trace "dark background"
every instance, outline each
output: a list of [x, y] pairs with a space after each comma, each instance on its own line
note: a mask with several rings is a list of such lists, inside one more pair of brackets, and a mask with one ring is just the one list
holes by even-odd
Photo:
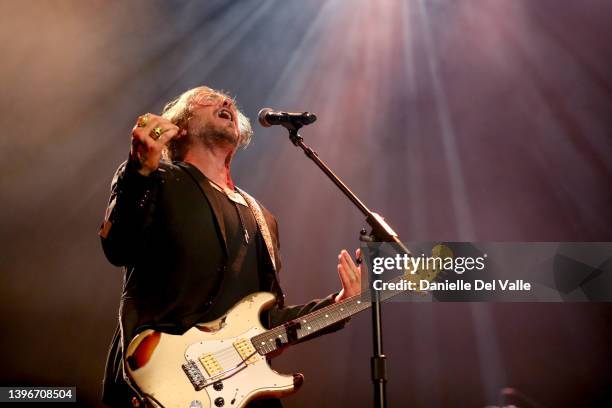
[[[79, 402], [97, 406], [105, 356], [116, 322], [122, 272], [105, 261], [96, 234], [103, 215], [112, 173], [128, 154], [130, 129], [139, 113], [158, 112], [168, 99], [200, 83], [227, 90], [252, 119], [263, 106], [317, 112], [320, 120], [301, 134], [369, 205], [383, 214], [406, 241], [462, 240], [499, 241], [612, 241], [612, 2], [605, 0], [238, 1], [116, 1], [69, 1], [1, 1], [0, 186], [2, 201], [0, 240], [0, 380], [1, 384], [76, 386]], [[395, 302], [385, 306], [385, 346], [390, 359], [388, 391], [391, 407], [479, 407], [497, 403], [500, 388], [514, 386], [548, 408], [602, 406], [611, 401], [611, 307], [606, 304], [412, 304]], [[336, 255], [341, 248], [354, 249], [363, 219], [278, 128], [266, 129], [256, 126], [254, 142], [235, 159], [234, 179], [275, 213], [280, 223], [284, 264], [281, 279], [290, 303], [299, 303], [337, 290]], [[355, 317], [345, 330], [290, 349], [277, 359], [274, 367], [281, 372], [304, 371], [306, 386], [284, 401], [287, 407], [371, 406], [369, 359], [371, 349], [368, 313]]]

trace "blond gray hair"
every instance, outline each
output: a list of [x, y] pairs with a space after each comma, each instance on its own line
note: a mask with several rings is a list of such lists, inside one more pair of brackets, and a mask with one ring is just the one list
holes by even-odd
[[[194, 104], [203, 96], [217, 95], [225, 98], [234, 99], [222, 91], [216, 90], [206, 86], [200, 86], [188, 90], [166, 104], [162, 112], [161, 116], [169, 120], [182, 129], [187, 129], [187, 124], [192, 114], [191, 110]], [[245, 147], [250, 143], [253, 133], [249, 118], [242, 113], [236, 105], [238, 116], [238, 126], [239, 132], [238, 147]], [[170, 141], [163, 152], [163, 158], [168, 161], [177, 160], [181, 160], [184, 158], [187, 148], [186, 144], [181, 142], [181, 139]]]

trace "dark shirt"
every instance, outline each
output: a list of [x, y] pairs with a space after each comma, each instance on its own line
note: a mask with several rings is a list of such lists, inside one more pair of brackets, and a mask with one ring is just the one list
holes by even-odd
[[229, 259], [216, 299], [209, 309], [204, 320], [209, 321], [215, 320], [223, 315], [233, 306], [247, 295], [266, 289], [261, 284], [259, 271], [265, 268], [261, 261], [264, 257], [265, 245], [258, 230], [256, 221], [248, 206], [234, 201], [223, 192], [214, 189], [213, 192], [221, 206], [224, 222]]

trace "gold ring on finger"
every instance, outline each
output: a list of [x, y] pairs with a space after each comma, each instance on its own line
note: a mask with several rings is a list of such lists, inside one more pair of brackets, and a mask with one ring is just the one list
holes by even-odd
[[159, 138], [164, 132], [164, 130], [160, 127], [154, 127], [150, 133], [150, 136], [155, 140], [159, 139]]
[[137, 121], [137, 127], [144, 127], [147, 125], [149, 118], [149, 114], [146, 114], [139, 117]]

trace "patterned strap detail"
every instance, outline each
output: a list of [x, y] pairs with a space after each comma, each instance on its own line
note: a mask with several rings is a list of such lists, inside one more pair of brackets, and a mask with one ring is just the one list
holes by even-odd
[[255, 199], [243, 190], [236, 188], [236, 189], [245, 200], [247, 203], [254, 217], [259, 228], [263, 238], [266, 246], [275, 272], [276, 272], [276, 268], [272, 238], [271, 237], [267, 223], [264, 216], [261, 208]]

